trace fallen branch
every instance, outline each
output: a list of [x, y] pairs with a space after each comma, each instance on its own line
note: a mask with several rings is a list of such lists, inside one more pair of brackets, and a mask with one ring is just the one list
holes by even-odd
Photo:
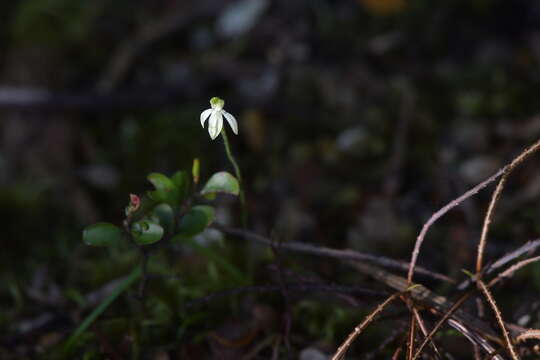
[[[286, 285], [289, 291], [300, 292], [325, 292], [337, 294], [351, 294], [374, 297], [378, 297], [387, 296], [387, 293], [363, 288], [342, 286], [330, 284], [310, 283], [287, 283]], [[217, 299], [245, 293], [264, 293], [281, 292], [281, 285], [260, 285], [258, 286], [245, 286], [221, 291], [210, 294], [198, 299], [193, 300], [186, 304], [186, 309], [189, 309], [195, 306], [213, 301]]]
[[[405, 271], [408, 269], [409, 264], [406, 262], [395, 260], [387, 257], [364, 253], [349, 249], [336, 249], [316, 246], [308, 244], [296, 242], [285, 242], [280, 245], [282, 249], [292, 251], [311, 254], [312, 255], [330, 257], [345, 260], [365, 261], [377, 264], [384, 267]], [[215, 223], [213, 227], [227, 234], [239, 236], [267, 246], [272, 246], [272, 242], [266, 238], [253, 232], [240, 229], [226, 227]], [[418, 266], [417, 272], [423, 275], [450, 283], [455, 283], [455, 280], [445, 275], [422, 268]]]

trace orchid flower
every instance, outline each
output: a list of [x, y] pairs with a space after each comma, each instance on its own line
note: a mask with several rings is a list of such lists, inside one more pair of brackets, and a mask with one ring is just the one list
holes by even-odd
[[204, 129], [205, 120], [209, 119], [208, 126], [208, 131], [211, 138], [213, 140], [218, 137], [222, 130], [223, 126], [223, 118], [224, 116], [233, 131], [237, 136], [238, 132], [238, 126], [237, 121], [234, 116], [227, 112], [223, 109], [225, 102], [221, 99], [217, 97], [214, 97], [210, 100], [211, 108], [205, 110], [201, 113], [200, 118], [201, 124]]

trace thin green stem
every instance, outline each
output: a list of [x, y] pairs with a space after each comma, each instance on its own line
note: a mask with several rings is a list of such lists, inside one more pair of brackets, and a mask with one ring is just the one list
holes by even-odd
[[225, 129], [222, 129], [221, 135], [222, 135], [226, 152], [228, 159], [234, 167], [235, 173], [240, 185], [240, 199], [242, 210], [242, 224], [245, 230], [247, 227], [247, 222], [248, 220], [246, 203], [243, 182], [240, 169], [236, 160], [231, 150], [229, 140]]
[[128, 277], [123, 280], [101, 303], [100, 305], [93, 310], [77, 328], [66, 342], [64, 345], [63, 349], [65, 353], [69, 352], [82, 335], [88, 328], [109, 306], [117, 298], [133, 284], [140, 276], [142, 271], [141, 266], [137, 266]]

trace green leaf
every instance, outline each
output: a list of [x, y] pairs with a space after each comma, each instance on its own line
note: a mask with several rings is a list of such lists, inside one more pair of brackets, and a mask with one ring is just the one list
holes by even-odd
[[154, 243], [158, 241], [163, 237], [164, 231], [163, 227], [156, 223], [148, 220], [143, 220], [133, 224], [131, 230], [134, 240], [138, 245], [146, 245]]
[[227, 172], [224, 171], [213, 174], [204, 187], [201, 191], [202, 196], [203, 195], [211, 193], [218, 193], [216, 192], [238, 195], [240, 190], [240, 186], [238, 180], [234, 176]]
[[159, 223], [164, 229], [166, 231], [172, 230], [174, 222], [174, 212], [171, 206], [167, 204], [163, 203], [156, 206], [153, 210], [153, 216], [156, 217]]
[[184, 215], [180, 221], [179, 227], [179, 231], [178, 235], [182, 237], [192, 237], [199, 234], [207, 228], [213, 221], [215, 217], [215, 211], [213, 207], [205, 205], [199, 205], [191, 208], [189, 212]]
[[178, 190], [176, 186], [173, 181], [166, 176], [160, 173], [152, 173], [148, 175], [147, 179], [153, 184], [156, 189], [155, 191], [148, 192], [149, 197], [154, 200], [158, 202], [165, 202], [173, 205], [177, 203], [178, 194]]
[[163, 174], [159, 173], [152, 173], [148, 175], [148, 179], [154, 186], [158, 191], [170, 191], [174, 189], [175, 185], [173, 181]]
[[83, 240], [85, 244], [95, 246], [108, 246], [116, 243], [121, 240], [122, 236], [122, 230], [118, 227], [110, 223], [100, 222], [86, 227], [83, 231]]
[[172, 181], [178, 190], [178, 204], [184, 200], [188, 195], [189, 191], [189, 178], [188, 174], [184, 171], [178, 171], [171, 177]]

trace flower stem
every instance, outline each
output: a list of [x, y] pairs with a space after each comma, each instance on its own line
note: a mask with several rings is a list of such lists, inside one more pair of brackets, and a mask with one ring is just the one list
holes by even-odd
[[247, 210], [244, 191], [243, 182], [240, 169], [233, 154], [232, 154], [227, 134], [225, 130], [226, 129], [222, 129], [221, 135], [222, 135], [226, 152], [228, 159], [234, 167], [235, 173], [240, 185], [240, 199], [242, 210], [242, 224], [244, 228], [247, 228], [247, 221], [248, 219], [247, 214]]

